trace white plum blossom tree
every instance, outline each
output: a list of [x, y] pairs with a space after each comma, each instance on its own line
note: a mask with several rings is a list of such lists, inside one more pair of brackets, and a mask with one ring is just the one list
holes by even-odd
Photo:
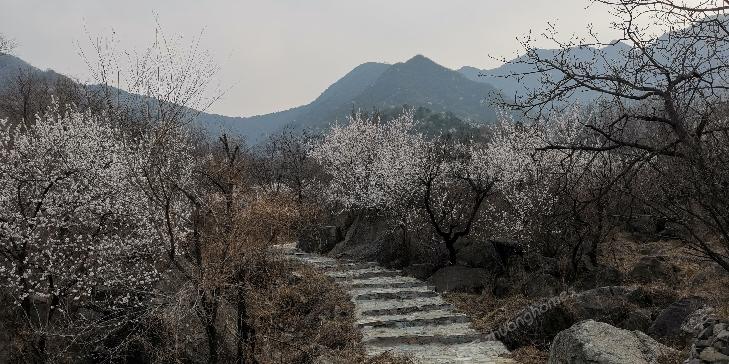
[[502, 228], [496, 232], [507, 232], [520, 237], [525, 234], [527, 222], [532, 214], [546, 213], [553, 198], [545, 181], [547, 172], [540, 169], [534, 149], [542, 145], [544, 135], [540, 134], [533, 128], [517, 127], [513, 121], [504, 119], [495, 130], [494, 138], [487, 144], [471, 141], [463, 143], [454, 141], [445, 136], [429, 139], [415, 131], [416, 122], [412, 113], [406, 110], [402, 115], [388, 122], [355, 114], [345, 126], [337, 125], [309, 154], [320, 162], [331, 178], [330, 197], [347, 208], [359, 208], [395, 211], [404, 219], [417, 215], [430, 226], [445, 244], [451, 263], [455, 262], [455, 242], [471, 233], [482, 214], [482, 210], [496, 210], [496, 206], [488, 203], [493, 195], [499, 194], [509, 207], [504, 209], [503, 203], [498, 206], [500, 210], [489, 217], [499, 221], [488, 221], [489, 225]]
[[[155, 233], [154, 220], [149, 218], [150, 205], [144, 192], [134, 181], [134, 161], [140, 158], [140, 147], [147, 146], [126, 138], [103, 117], [74, 111], [53, 103], [44, 115], [38, 117], [32, 126], [15, 126], [5, 120], [0, 121], [0, 240], [0, 286], [23, 310], [32, 330], [37, 333], [37, 360], [46, 361], [44, 350], [46, 339], [53, 327], [66, 331], [66, 335], [78, 335], [90, 332], [90, 325], [113, 327], [129, 319], [126, 314], [149, 300], [153, 286], [160, 277], [159, 264], [166, 250]], [[49, 326], [59, 316], [65, 324], [59, 326]], [[90, 310], [81, 315], [75, 314], [81, 307]], [[74, 325], [82, 329], [71, 330], [69, 325]]]
[[346, 208], [361, 208], [392, 212], [402, 220], [400, 224], [416, 229], [426, 228], [413, 225], [413, 221], [425, 222], [446, 245], [451, 263], [455, 262], [455, 241], [473, 233], [477, 224], [485, 228], [478, 230], [489, 235], [481, 238], [505, 239], [529, 242], [549, 234], [560, 233], [559, 228], [546, 222], [552, 215], [565, 213], [557, 207], [565, 197], [563, 189], [582, 189], [591, 181], [585, 171], [603, 167], [591, 152], [547, 148], [551, 145], [579, 142], [583, 145], [592, 145], [585, 138], [584, 127], [580, 120], [584, 113], [578, 109], [530, 124], [519, 123], [504, 115], [490, 128], [489, 139], [485, 142], [473, 140], [463, 142], [455, 141], [447, 136], [428, 138], [416, 132], [412, 112], [405, 111], [402, 115], [388, 122], [355, 114], [346, 125], [337, 125], [309, 154], [322, 165], [330, 177], [330, 198]]
[[388, 209], [401, 205], [417, 192], [418, 178], [423, 174], [427, 158], [428, 144], [422, 135], [414, 132], [415, 123], [412, 111], [407, 111], [390, 122], [384, 122], [377, 118], [357, 113], [351, 117], [346, 125], [335, 125], [319, 144], [312, 147], [309, 154], [323, 166], [331, 178], [329, 197], [347, 208]]
[[544, 148], [555, 143], [572, 143], [583, 135], [583, 127], [579, 122], [580, 113], [577, 108], [566, 113], [552, 116], [548, 120], [542, 119], [532, 123], [523, 123], [517, 122], [507, 115], [502, 115], [492, 127], [491, 137], [484, 148], [474, 151], [473, 164], [472, 168], [489, 171], [497, 181], [496, 186], [499, 195], [505, 203], [498, 206], [490, 206], [491, 213], [497, 217], [492, 222], [492, 229], [500, 236], [523, 241], [528, 241], [544, 232], [545, 225], [540, 218], [553, 214], [558, 200], [559, 179], [570, 176], [576, 170], [586, 168], [589, 160], [588, 153]]
[[177, 256], [189, 250], [186, 245], [187, 237], [192, 231], [192, 216], [195, 209], [195, 203], [199, 201], [195, 172], [205, 160], [193, 158], [194, 144], [187, 128], [171, 123], [163, 123], [151, 127], [135, 140], [136, 146], [133, 157], [127, 161], [131, 171], [130, 180], [144, 196], [144, 200], [148, 203], [145, 213], [152, 224], [156, 241], [164, 247], [169, 262], [174, 263]]

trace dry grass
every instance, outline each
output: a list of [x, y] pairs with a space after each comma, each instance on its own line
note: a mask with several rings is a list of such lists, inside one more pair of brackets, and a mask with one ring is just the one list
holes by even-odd
[[670, 364], [683, 363], [685, 359], [689, 357], [689, 353], [688, 350], [680, 351], [679, 350], [667, 355], [662, 355], [658, 356], [657, 361], [658, 364]]
[[466, 314], [471, 318], [473, 328], [485, 333], [498, 328], [513, 318], [521, 309], [535, 302], [520, 295], [516, 295], [502, 298], [497, 298], [488, 293], [478, 294], [454, 293], [450, 293], [442, 296], [446, 301], [456, 306], [458, 310]]
[[729, 272], [724, 272], [713, 262], [689, 254], [684, 244], [676, 240], [661, 240], [642, 242], [633, 240], [626, 234], [617, 234], [608, 247], [601, 252], [600, 260], [624, 273], [629, 272], [642, 257], [648, 255], [661, 255], [666, 257], [668, 262], [679, 268], [678, 284], [669, 286], [659, 282], [643, 286], [651, 288], [674, 291], [681, 297], [698, 296], [704, 298], [708, 304], [715, 308], [718, 316], [724, 318], [729, 318]]

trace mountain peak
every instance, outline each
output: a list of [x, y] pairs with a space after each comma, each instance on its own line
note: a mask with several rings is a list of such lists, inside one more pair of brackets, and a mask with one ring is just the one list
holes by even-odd
[[428, 58], [420, 54], [418, 54], [407, 61], [405, 62], [406, 64], [423, 63], [429, 63], [436, 64], [435, 62]]
[[445, 67], [422, 55], [417, 55], [403, 63], [396, 64], [394, 68], [402, 71], [407, 70], [411, 72], [415, 72], [423, 74], [423, 75], [433, 73], [447, 73], [453, 71]]

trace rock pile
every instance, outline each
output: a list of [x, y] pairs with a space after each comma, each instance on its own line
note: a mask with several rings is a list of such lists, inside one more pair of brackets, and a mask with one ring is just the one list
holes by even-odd
[[703, 323], [695, 339], [690, 352], [690, 357], [687, 361], [688, 364], [729, 364], [729, 321], [723, 320], [718, 320], [712, 318]]

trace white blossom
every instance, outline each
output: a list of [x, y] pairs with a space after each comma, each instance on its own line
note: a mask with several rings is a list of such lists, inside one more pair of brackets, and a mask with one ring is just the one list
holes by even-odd
[[156, 237], [154, 223], [149, 217], [149, 198], [134, 180], [137, 174], [135, 161], [142, 162], [140, 157], [150, 146], [129, 142], [105, 117], [63, 109], [56, 102], [29, 127], [16, 126], [6, 121], [0, 121], [0, 254], [0, 282], [18, 301], [36, 293], [43, 293], [80, 300], [113, 299], [116, 293], [146, 291], [159, 277], [156, 264], [164, 249]]

